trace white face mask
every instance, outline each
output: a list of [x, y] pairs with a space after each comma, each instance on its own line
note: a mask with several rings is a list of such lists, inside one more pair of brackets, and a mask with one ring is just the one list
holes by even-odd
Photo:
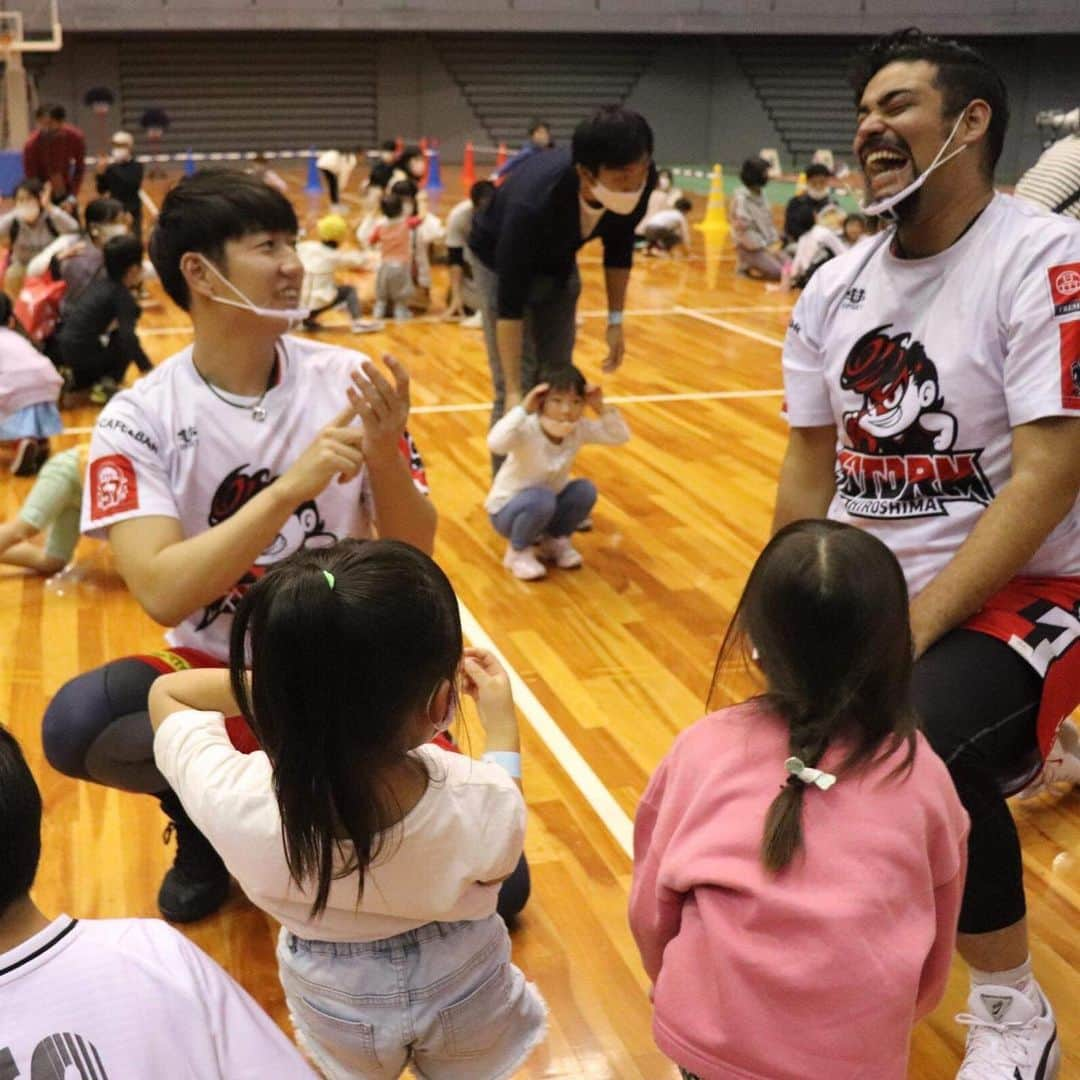
[[231, 282], [205, 257], [200, 255], [199, 257], [204, 264], [215, 276], [238, 296], [242, 302], [212, 295], [209, 297], [215, 302], [249, 311], [258, 316], [283, 322], [289, 326], [301, 322], [310, 316], [310, 308], [267, 308], [256, 305], [237, 287]]
[[128, 229], [124, 224], [114, 223], [94, 227], [94, 231], [95, 237], [99, 238], [102, 245], [114, 237], [128, 235]]
[[592, 198], [601, 203], [607, 210], [620, 215], [628, 215], [632, 213], [637, 205], [644, 191], [644, 184], [634, 191], [628, 192], [613, 191], [597, 180], [592, 183]]
[[457, 708], [457, 690], [451, 682], [450, 689], [450, 693], [448, 698], [446, 710], [442, 718], [432, 726], [435, 735], [441, 734], [449, 729], [452, 725], [456, 716]]
[[24, 223], [31, 224], [35, 222], [41, 214], [41, 210], [40, 206], [32, 203], [21, 203], [16, 205], [15, 209], [15, 213], [19, 220]]
[[128, 147], [114, 146], [111, 152], [112, 161], [119, 163], [125, 163], [131, 160], [132, 152]]
[[899, 192], [876, 202], [862, 205], [862, 213], [869, 215], [884, 215], [896, 220], [897, 216], [893, 211], [896, 206], [922, 187], [933, 171], [965, 150], [968, 146], [962, 145], [946, 156], [945, 151], [955, 136], [966, 114], [966, 107], [958, 117], [952, 130], [928, 168], [910, 184]]
[[577, 421], [567, 420], [559, 420], [541, 415], [539, 419], [541, 428], [551, 437], [557, 439], [564, 439], [573, 432], [577, 425]]
[[661, 176], [658, 180], [658, 186], [661, 191], [666, 191], [670, 190], [672, 182], [667, 176]]

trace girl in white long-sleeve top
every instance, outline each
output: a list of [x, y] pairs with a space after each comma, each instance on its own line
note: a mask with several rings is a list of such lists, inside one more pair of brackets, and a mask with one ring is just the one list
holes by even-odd
[[[496, 530], [509, 541], [503, 564], [520, 580], [534, 580], [546, 576], [545, 560], [565, 570], [580, 567], [583, 561], [569, 537], [588, 517], [597, 498], [596, 487], [588, 478], [569, 479], [572, 463], [580, 447], [587, 443], [618, 445], [629, 441], [630, 431], [616, 408], [605, 404], [600, 386], [587, 386], [585, 378], [575, 366], [558, 371], [532, 389], [521, 404], [502, 417], [489, 432], [488, 443], [493, 455], [505, 455], [484, 505]], [[598, 419], [584, 419], [586, 405], [593, 409]]]

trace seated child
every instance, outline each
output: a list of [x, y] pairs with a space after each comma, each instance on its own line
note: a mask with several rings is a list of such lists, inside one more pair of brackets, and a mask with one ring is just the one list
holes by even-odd
[[636, 812], [630, 924], [653, 989], [655, 1039], [688, 1077], [736, 1077], [764, 1080], [906, 1080], [911, 1027], [937, 1005], [944, 993], [954, 950], [967, 861], [968, 819], [944, 764], [922, 736], [908, 693], [913, 663], [906, 583], [897, 559], [867, 531], [825, 520], [803, 520], [781, 529], [762, 552], [749, 578], [718, 660], [713, 689], [739, 656], [755, 657], [766, 687], [759, 696], [707, 716], [682, 733], [653, 776]]
[[129, 364], [134, 362], [141, 373], [149, 372], [153, 365], [141, 345], [136, 332], [136, 324], [142, 312], [135, 297], [142, 280], [143, 247], [133, 236], [118, 236], [109, 240], [104, 247], [105, 277], [94, 281], [73, 304], [66, 307], [64, 318], [56, 337], [60, 365], [68, 371], [68, 390], [91, 388], [90, 400], [101, 405], [119, 390]]
[[348, 224], [340, 215], [330, 214], [320, 219], [317, 224], [318, 240], [303, 241], [297, 244], [297, 253], [304, 267], [305, 274], [300, 306], [311, 310], [303, 326], [310, 331], [319, 327], [318, 315], [344, 304], [349, 309], [352, 333], [364, 333], [382, 329], [381, 323], [363, 320], [359, 298], [355, 286], [338, 284], [334, 275], [340, 269], [366, 269], [369, 259], [364, 253], [339, 250], [339, 245], [348, 233]]
[[17, 444], [12, 469], [15, 476], [33, 476], [49, 456], [49, 437], [60, 432], [63, 426], [56, 404], [64, 381], [49, 360], [23, 335], [13, 314], [13, 304], [6, 294], [0, 293], [0, 441], [13, 441]]
[[684, 255], [690, 255], [691, 235], [686, 215], [692, 210], [692, 204], [688, 199], [679, 198], [672, 208], [660, 210], [644, 221], [644, 234], [646, 241], [645, 255], [654, 255], [659, 251], [670, 254], [681, 247]]
[[[79, 539], [82, 492], [89, 445], [84, 443], [55, 455], [41, 466], [36, 481], [14, 520], [0, 523], [0, 563], [26, 568], [47, 576], [58, 573], [70, 562]], [[48, 529], [44, 548], [31, 542], [38, 534]]]
[[[299, 1041], [328, 1078], [394, 1078], [408, 1066], [429, 1080], [510, 1077], [545, 1034], [545, 1005], [538, 991], [510, 961], [510, 939], [496, 908], [500, 883], [512, 874], [522, 852], [526, 810], [521, 792], [519, 736], [508, 677], [491, 654], [464, 649], [457, 601], [448, 579], [430, 558], [402, 541], [344, 541], [324, 549], [304, 549], [273, 566], [242, 598], [232, 628], [230, 670], [189, 670], [165, 675], [152, 685], [149, 704], [157, 766], [249, 897], [282, 924], [278, 947], [280, 976]], [[488, 744], [483, 762], [448, 751], [428, 741], [455, 721], [459, 693], [474, 697]], [[239, 711], [248, 720], [261, 748], [247, 755], [233, 748], [224, 717]]]
[[35, 277], [50, 272], [54, 279], [65, 281], [67, 288], [60, 302], [61, 319], [69, 306], [75, 303], [89, 285], [105, 275], [103, 248], [112, 237], [132, 234], [130, 218], [120, 202], [112, 198], [98, 198], [88, 203], [84, 209], [85, 234], [63, 234], [30, 262], [26, 276]]
[[380, 249], [381, 261], [376, 275], [374, 316], [376, 320], [384, 319], [391, 311], [395, 320], [404, 320], [410, 317], [408, 301], [413, 289], [411, 273], [411, 233], [418, 223], [417, 218], [406, 217], [403, 199], [395, 194], [387, 194], [381, 201], [382, 218], [371, 233], [370, 243]]
[[785, 265], [780, 284], [767, 284], [766, 291], [789, 291], [796, 288], [804, 288], [818, 268], [829, 260], [845, 252], [862, 238], [865, 228], [865, 220], [861, 214], [849, 214], [845, 216], [839, 208], [831, 205], [818, 214], [817, 223], [799, 237], [793, 259]]
[[[575, 366], [558, 371], [529, 391], [522, 403], [503, 416], [489, 432], [488, 445], [494, 455], [505, 455], [484, 505], [497, 532], [509, 541], [503, 565], [520, 580], [537, 580], [547, 575], [542, 559], [566, 570], [582, 566], [582, 557], [571, 544], [570, 535], [587, 519], [597, 498], [596, 486], [587, 479], [568, 480], [573, 460], [580, 447], [588, 443], [619, 445], [629, 440], [630, 431], [616, 408], [605, 404], [600, 386], [587, 387], [585, 378]], [[582, 418], [587, 404], [594, 410], [599, 420]]]
[[6, 240], [9, 246], [8, 257], [3, 283], [4, 290], [13, 300], [17, 297], [27, 273], [28, 266], [32, 259], [51, 244], [62, 233], [79, 233], [78, 222], [66, 212], [51, 203], [51, 186], [31, 177], [22, 181], [14, 192], [15, 207], [0, 217], [0, 240]]

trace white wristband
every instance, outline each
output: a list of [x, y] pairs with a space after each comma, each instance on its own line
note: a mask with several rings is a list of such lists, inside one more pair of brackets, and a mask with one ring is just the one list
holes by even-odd
[[609, 326], [620, 326], [623, 322], [623, 311], [611, 311], [609, 312], [607, 321]]
[[497, 765], [505, 770], [512, 778], [520, 779], [522, 775], [520, 753], [508, 751], [488, 751], [481, 756], [483, 761]]

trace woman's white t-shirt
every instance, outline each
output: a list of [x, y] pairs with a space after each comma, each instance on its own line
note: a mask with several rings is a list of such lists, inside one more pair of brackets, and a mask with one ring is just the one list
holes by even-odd
[[[793, 427], [836, 426], [836, 489], [828, 517], [865, 528], [883, 540], [898, 557], [913, 593], [925, 587], [947, 564], [1012, 474], [1012, 432], [1015, 427], [1048, 417], [1080, 417], [1080, 226], [998, 193], [965, 235], [944, 252], [923, 259], [901, 259], [891, 251], [891, 231], [826, 263], [814, 275], [795, 308], [783, 349], [786, 418]], [[1022, 572], [1022, 576], [1080, 576], [1080, 502], [1053, 531]]]
[[311, 940], [360, 942], [391, 937], [434, 921], [480, 920], [495, 913], [500, 881], [515, 869], [523, 848], [526, 811], [521, 791], [503, 768], [426, 744], [411, 752], [423, 761], [431, 778], [425, 794], [394, 831], [375, 863], [368, 869], [362, 898], [358, 898], [355, 874], [333, 881], [326, 911], [314, 922], [309, 916], [312, 898], [292, 881], [284, 857], [281, 816], [273, 790], [270, 760], [262, 750], [247, 755], [233, 748], [221, 713], [192, 711], [173, 712], [158, 729], [154, 742], [155, 761], [200, 831], [207, 837], [251, 901], [298, 937]]

